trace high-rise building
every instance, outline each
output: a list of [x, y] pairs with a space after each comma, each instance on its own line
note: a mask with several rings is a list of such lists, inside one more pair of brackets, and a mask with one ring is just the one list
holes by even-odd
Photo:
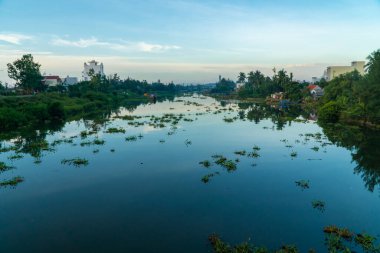
[[355, 61], [353, 62], [352, 62], [351, 66], [331, 66], [327, 67], [325, 79], [327, 80], [325, 81], [330, 81], [336, 77], [340, 76], [340, 75], [348, 73], [353, 71], [356, 70], [362, 75], [366, 74], [365, 73], [365, 69], [364, 68], [365, 66], [365, 62], [363, 61]]
[[96, 74], [101, 74], [99, 75], [104, 76], [104, 68], [103, 63], [100, 63], [100, 64], [94, 60], [91, 61], [87, 63], [84, 63], [84, 69], [82, 73], [82, 78], [84, 81], [88, 81], [91, 79], [90, 75], [90, 71], [93, 70], [93, 72], [96, 76]]

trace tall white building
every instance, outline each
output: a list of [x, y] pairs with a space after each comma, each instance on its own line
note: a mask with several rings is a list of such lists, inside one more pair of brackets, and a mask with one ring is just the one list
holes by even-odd
[[100, 64], [94, 60], [91, 61], [87, 63], [84, 63], [84, 69], [82, 73], [82, 78], [84, 81], [88, 81], [92, 78], [89, 75], [91, 69], [93, 70], [95, 75], [98, 74], [99, 74], [103, 76], [105, 75], [104, 72], [104, 68], [103, 63], [100, 63]]
[[328, 81], [330, 81], [336, 77], [337, 77], [340, 75], [348, 73], [353, 71], [356, 70], [362, 75], [366, 74], [365, 73], [365, 62], [363, 61], [355, 61], [353, 62], [352, 62], [351, 66], [330, 66], [328, 67], [326, 72], [325, 73], [325, 79]]

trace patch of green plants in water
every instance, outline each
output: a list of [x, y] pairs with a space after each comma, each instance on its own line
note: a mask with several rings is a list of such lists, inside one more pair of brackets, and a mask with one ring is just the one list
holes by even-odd
[[128, 142], [138, 141], [137, 140], [137, 136], [129, 136], [124, 139]]
[[253, 245], [252, 244], [248, 242], [244, 242], [235, 246], [232, 246], [222, 240], [218, 235], [214, 234], [213, 234], [208, 237], [208, 239], [213, 249], [214, 253], [268, 253], [272, 252], [277, 253], [295, 253], [299, 252], [297, 248], [293, 245], [285, 245], [280, 248], [280, 249], [273, 251], [272, 251], [265, 247], [261, 247]]
[[80, 132], [80, 137], [83, 139], [87, 138], [89, 136], [97, 134], [97, 131], [96, 130], [88, 131], [85, 130], [85, 131]]
[[259, 146], [255, 145], [254, 146], [252, 149], [255, 151], [260, 151], [261, 149]]
[[100, 139], [96, 139], [93, 141], [88, 141], [82, 142], [79, 144], [83, 147], [85, 146], [98, 145], [104, 145], [105, 143], [105, 141]]
[[216, 163], [227, 169], [228, 172], [232, 172], [236, 170], [237, 168], [236, 163], [234, 161], [220, 158], [220, 159], [217, 160]]
[[125, 133], [126, 131], [125, 129], [121, 128], [108, 128], [106, 131], [106, 133], [114, 134], [117, 133]]
[[79, 158], [74, 158], [72, 159], [64, 159], [60, 162], [63, 164], [72, 165], [76, 167], [87, 166], [89, 163], [89, 161], [85, 159]]
[[12, 155], [7, 158], [10, 160], [18, 160], [23, 158], [23, 155], [17, 154], [13, 155]]
[[316, 146], [314, 147], [310, 149], [316, 152], [320, 151], [319, 150], [319, 147]]
[[212, 165], [210, 161], [209, 160], [205, 160], [198, 163], [200, 164], [207, 168], [211, 166]]
[[0, 187], [10, 187], [14, 188], [20, 183], [24, 181], [24, 178], [19, 176], [17, 176], [9, 180], [5, 180], [1, 182], [0, 183]]
[[294, 151], [293, 152], [292, 151], [290, 155], [292, 158], [296, 158], [298, 155], [298, 153]]
[[309, 189], [310, 187], [310, 181], [308, 180], [298, 180], [300, 181], [295, 181], [296, 186], [300, 187], [302, 190]]
[[0, 161], [0, 173], [10, 170], [14, 169], [16, 167], [9, 166], [5, 164], [6, 163]]
[[216, 176], [214, 175], [218, 175], [220, 174], [219, 172], [215, 172], [215, 173], [208, 174], [202, 177], [201, 181], [204, 183], [208, 183], [212, 177]]
[[[357, 248], [360, 247], [364, 253], [380, 253], [380, 245], [375, 245], [377, 238], [366, 233], [355, 233], [345, 228], [340, 228], [331, 224], [331, 226], [326, 226], [323, 230], [325, 237], [325, 245], [327, 248], [326, 252], [333, 253], [355, 253]], [[213, 234], [208, 237], [209, 241], [214, 253], [296, 253], [300, 252], [295, 245], [284, 245], [276, 250], [271, 250], [266, 247], [261, 246], [257, 246], [249, 242], [249, 241], [241, 243], [235, 246], [230, 245], [221, 239], [221, 237], [215, 234]], [[316, 252], [315, 250], [311, 249], [307, 252], [312, 253]]]
[[316, 200], [312, 201], [312, 206], [313, 208], [318, 210], [322, 212], [326, 211], [325, 210], [325, 202], [319, 200]]
[[244, 150], [240, 150], [242, 151], [235, 151], [234, 154], [242, 156], [245, 156], [247, 152]]
[[16, 151], [18, 148], [15, 146], [9, 146], [11, 147], [6, 147], [0, 148], [0, 153], [6, 153], [12, 151]]
[[223, 118], [223, 120], [227, 123], [231, 123], [235, 121], [235, 119], [233, 118]]
[[191, 141], [187, 139], [186, 141], [185, 139], [185, 145], [187, 146], [192, 145], [192, 141]]
[[325, 227], [323, 231], [324, 231], [325, 235], [325, 244], [330, 252], [354, 253], [355, 252], [352, 248], [353, 244], [360, 247], [364, 252], [371, 253], [380, 253], [380, 245], [375, 245], [376, 238], [368, 234], [364, 233], [355, 233], [351, 231], [346, 228], [340, 228], [334, 225], [330, 225]]
[[246, 156], [253, 158], [259, 158], [260, 156], [260, 154], [255, 150], [252, 152], [248, 153], [248, 155]]

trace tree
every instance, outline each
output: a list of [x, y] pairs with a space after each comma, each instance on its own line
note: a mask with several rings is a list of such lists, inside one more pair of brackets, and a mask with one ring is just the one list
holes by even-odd
[[34, 91], [41, 91], [46, 89], [46, 86], [42, 84], [42, 76], [40, 72], [40, 64], [34, 62], [33, 56], [30, 54], [21, 56], [23, 57], [13, 62], [13, 64], [9, 63], [7, 64], [8, 70], [8, 74], [10, 78], [16, 80], [16, 85], [20, 87], [29, 92]]
[[244, 72], [240, 72], [239, 74], [237, 83], [245, 83], [246, 79], [246, 74]]

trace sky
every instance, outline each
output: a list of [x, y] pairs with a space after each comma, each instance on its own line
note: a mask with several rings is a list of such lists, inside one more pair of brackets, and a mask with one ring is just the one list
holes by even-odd
[[299, 80], [309, 80], [314, 76], [322, 76], [324, 69], [331, 65], [348, 65], [355, 60], [364, 60], [372, 52], [380, 48], [380, 0], [232, 0], [60, 0], [0, 0], [0, 81], [13, 83], [7, 76], [7, 64], [30, 52], [40, 64], [43, 73], [64, 76], [68, 75], [80, 77], [84, 62], [94, 59], [104, 63], [106, 74], [118, 73], [122, 78], [130, 77], [141, 80], [183, 83], [204, 83], [215, 82], [219, 75], [235, 80], [239, 72], [258, 70], [271, 76], [273, 67], [294, 73], [295, 78]]

